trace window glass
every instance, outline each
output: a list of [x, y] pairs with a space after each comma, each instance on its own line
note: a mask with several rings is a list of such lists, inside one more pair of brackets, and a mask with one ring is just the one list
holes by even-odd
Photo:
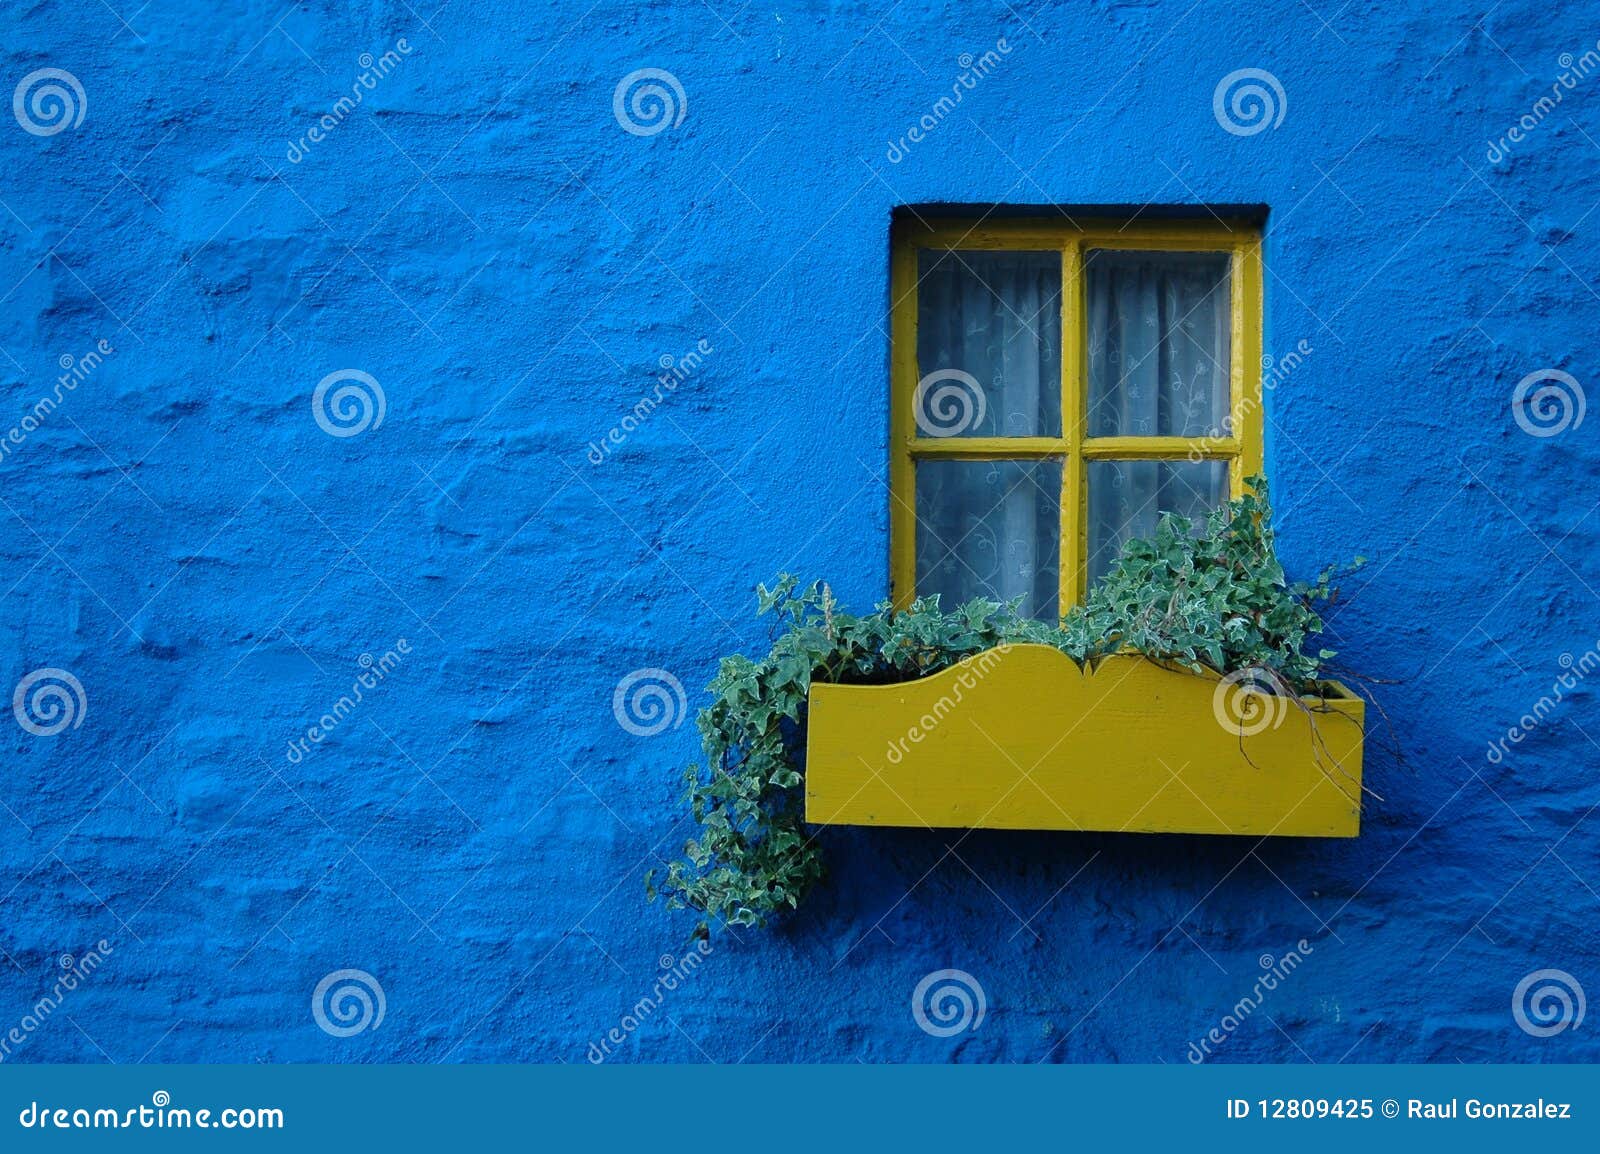
[[[1023, 612], [1044, 619], [1056, 618], [1108, 572], [1127, 540], [1150, 536], [1166, 511], [1200, 521], [1262, 470], [1264, 414], [1255, 391], [1262, 342], [1260, 234], [1242, 222], [1014, 216], [932, 220], [909, 216], [896, 224], [892, 262], [891, 575], [895, 602], [937, 593], [947, 609], [976, 597], [1020, 604]], [[1233, 359], [1244, 362], [1249, 380], [1234, 377]]]
[[1051, 620], [1058, 615], [1061, 459], [1026, 461], [922, 460], [916, 466], [916, 588], [919, 596], [940, 594], [942, 608], [952, 609], [977, 596], [1004, 603], [1020, 596], [1022, 614]]
[[1223, 253], [1147, 252], [1091, 250], [1085, 260], [1088, 331], [1088, 436], [1220, 436], [1229, 407], [1229, 334], [1231, 319], [1228, 255]]
[[919, 256], [917, 355], [919, 382], [913, 401], [918, 437], [985, 436], [1059, 436], [1061, 431], [1061, 252], [922, 251]]
[[1173, 512], [1200, 523], [1209, 511], [1228, 501], [1228, 464], [1223, 461], [1091, 461], [1087, 473], [1089, 518], [1088, 533], [1088, 576], [1091, 586], [1111, 568], [1128, 539], [1152, 536], [1161, 513]]

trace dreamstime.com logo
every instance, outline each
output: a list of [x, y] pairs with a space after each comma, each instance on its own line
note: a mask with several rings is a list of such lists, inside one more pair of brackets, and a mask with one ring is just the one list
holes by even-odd
[[19, 725], [31, 735], [43, 737], [55, 736], [70, 727], [74, 729], [81, 727], [87, 713], [87, 697], [81, 682], [70, 672], [54, 667], [35, 670], [19, 680], [13, 695], [13, 711]]
[[1289, 707], [1287, 699], [1273, 691], [1270, 683], [1261, 671], [1247, 668], [1233, 671], [1222, 677], [1214, 689], [1212, 706], [1215, 718], [1220, 726], [1228, 732], [1243, 736], [1254, 736], [1282, 724]]
[[93, 374], [117, 349], [102, 337], [88, 352], [76, 357], [68, 353], [61, 354], [57, 362], [63, 372], [59, 375], [51, 393], [41, 396], [19, 421], [0, 437], [0, 461], [24, 445], [31, 434], [43, 426], [49, 417], [62, 406], [68, 394], [73, 392]]
[[1549, 692], [1543, 695], [1519, 718], [1518, 723], [1511, 725], [1500, 739], [1490, 742], [1485, 758], [1492, 764], [1500, 765], [1510, 753], [1512, 746], [1518, 745], [1547, 722], [1556, 709], [1581, 682], [1600, 668], [1600, 641], [1575, 659], [1571, 653], [1562, 653], [1557, 661], [1563, 671], [1551, 685]]
[[707, 339], [701, 338], [693, 349], [676, 358], [664, 353], [657, 362], [661, 370], [652, 393], [641, 396], [630, 411], [598, 441], [589, 441], [585, 458], [593, 465], [601, 464], [653, 415], [663, 402], [675, 392], [679, 385], [699, 371], [715, 348]]
[[1002, 645], [985, 651], [981, 655], [964, 657], [955, 668], [959, 671], [950, 692], [941, 696], [928, 711], [909, 727], [904, 735], [887, 746], [885, 757], [889, 765], [899, 765], [910, 751], [910, 746], [920, 744], [961, 705], [967, 692], [975, 688], [979, 682], [999, 665], [1009, 650], [1009, 646]]
[[1264, 406], [1266, 396], [1285, 382], [1315, 351], [1311, 343], [1302, 337], [1288, 353], [1275, 357], [1271, 352], [1262, 354], [1261, 364], [1260, 393], [1248, 392], [1236, 411], [1224, 415], [1218, 428], [1201, 438], [1185, 455], [1189, 463], [1201, 463], [1217, 447], [1233, 439], [1243, 421]]
[[35, 1099], [18, 1113], [19, 1126], [29, 1129], [248, 1129], [284, 1129], [284, 1112], [281, 1108], [263, 1107], [190, 1108], [173, 1106], [171, 1093], [158, 1089], [151, 1096], [150, 1104], [121, 1109], [105, 1107], [79, 1108], [42, 1105]]
[[672, 73], [657, 68], [641, 68], [623, 77], [614, 90], [612, 105], [616, 122], [629, 134], [642, 137], [652, 136], [681, 124], [687, 114], [687, 98], [683, 86]]
[[896, 141], [890, 141], [884, 157], [892, 164], [897, 164], [904, 160], [914, 146], [922, 142], [950, 116], [963, 101], [965, 92], [974, 90], [980, 81], [990, 75], [1014, 48], [1002, 37], [997, 40], [993, 49], [986, 50], [979, 56], [963, 52], [957, 61], [961, 71], [950, 85], [950, 95], [940, 95], [928, 112], [923, 115]]
[[76, 957], [69, 953], [62, 954], [59, 958], [60, 973], [50, 989], [42, 994], [26, 1011], [18, 1023], [0, 1037], [0, 1063], [7, 1061], [16, 1049], [25, 1046], [33, 1034], [40, 1029], [74, 992], [96, 972], [113, 951], [113, 945], [106, 939], [100, 939], [96, 945]]
[[1276, 129], [1283, 121], [1287, 106], [1286, 93], [1280, 81], [1271, 73], [1257, 68], [1244, 68], [1228, 74], [1216, 85], [1213, 96], [1213, 111], [1218, 124], [1228, 133], [1238, 136], [1252, 136], [1269, 128]]
[[1264, 952], [1258, 959], [1260, 972], [1250, 991], [1240, 998], [1202, 1038], [1200, 1042], [1191, 1042], [1187, 1052], [1188, 1061], [1195, 1065], [1201, 1064], [1230, 1038], [1266, 1000], [1268, 995], [1276, 991], [1314, 951], [1314, 947], [1304, 938], [1279, 957]]
[[628, 733], [641, 737], [651, 737], [681, 725], [687, 713], [687, 697], [681, 681], [668, 671], [660, 668], [644, 668], [630, 672], [618, 682], [613, 693], [612, 708], [616, 721]]
[[381, 426], [386, 410], [386, 396], [378, 381], [371, 374], [355, 369], [341, 369], [328, 374], [316, 385], [311, 402], [315, 421], [323, 431], [336, 438], [348, 438]]
[[351, 683], [349, 692], [340, 696], [326, 712], [300, 736], [289, 739], [285, 757], [290, 764], [298, 764], [310, 753], [312, 745], [319, 745], [343, 724], [366, 699], [366, 692], [374, 689], [400, 665], [402, 657], [411, 655], [411, 647], [407, 638], [398, 638], [394, 647], [375, 658], [369, 653], [363, 653], [357, 660], [360, 671]]
[[910, 1003], [913, 1020], [926, 1033], [933, 1037], [946, 1038], [968, 1031], [976, 1032], [982, 1025], [987, 1009], [986, 995], [979, 981], [971, 974], [959, 969], [943, 969], [929, 973], [915, 986]]
[[82, 84], [72, 73], [58, 68], [43, 68], [30, 73], [19, 82], [13, 94], [13, 113], [19, 125], [28, 133], [41, 137], [52, 136], [69, 127], [75, 129], [82, 123], [87, 111], [87, 98]]
[[414, 50], [405, 37], [399, 37], [393, 48], [376, 57], [371, 53], [362, 53], [358, 59], [358, 65], [362, 70], [350, 85], [350, 95], [341, 97], [298, 140], [289, 143], [285, 154], [288, 162], [299, 165], [316, 145], [327, 139], [328, 135], [348, 118], [363, 101], [365, 93], [375, 90], [379, 81], [390, 75]]
[[1550, 1037], [1571, 1028], [1576, 1029], [1582, 1025], [1586, 1009], [1584, 989], [1576, 978], [1566, 971], [1551, 968], [1538, 970], [1528, 974], [1517, 984], [1511, 999], [1513, 1019], [1524, 1032], [1536, 1037]]
[[1586, 397], [1583, 388], [1571, 374], [1555, 369], [1542, 369], [1526, 375], [1513, 390], [1511, 405], [1515, 421], [1524, 432], [1538, 438], [1555, 437], [1570, 428], [1579, 428], [1586, 413]]
[[378, 979], [364, 970], [348, 968], [331, 972], [318, 983], [311, 998], [312, 1018], [325, 1033], [338, 1038], [351, 1037], [370, 1029], [375, 1031], [382, 1023], [386, 1010], [386, 995]]
[[658, 960], [659, 972], [650, 992], [641, 997], [599, 1041], [591, 1043], [586, 1055], [591, 1065], [601, 1064], [654, 1014], [663, 1004], [667, 994], [674, 992], [694, 976], [704, 959], [711, 955], [714, 949], [708, 940], [700, 939], [690, 951], [678, 958], [666, 953]]
[[940, 369], [928, 373], [919, 380], [913, 395], [913, 415], [918, 428], [929, 437], [942, 438], [962, 435], [980, 425], [987, 412], [985, 391], [973, 375], [958, 369]]
[[1580, 80], [1585, 80], [1600, 71], [1600, 41], [1594, 47], [1585, 49], [1580, 57], [1576, 57], [1570, 52], [1562, 53], [1556, 60], [1561, 71], [1556, 81], [1550, 85], [1548, 95], [1542, 94], [1532, 105], [1499, 139], [1488, 142], [1485, 157], [1492, 164], [1498, 164], [1513, 153], [1516, 145], [1523, 143], [1564, 100], [1566, 92], [1574, 90]]

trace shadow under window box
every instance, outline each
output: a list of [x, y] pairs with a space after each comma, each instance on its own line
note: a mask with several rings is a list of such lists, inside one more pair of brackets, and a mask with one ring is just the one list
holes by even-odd
[[936, 674], [912, 682], [872, 686], [814, 684], [809, 699], [805, 818], [817, 824], [1295, 836], [1353, 837], [1359, 834], [1364, 702], [1337, 682], [1321, 682], [1322, 696], [1294, 699], [1263, 693], [1235, 676], [1220, 679], [1162, 666], [1134, 654], [1106, 657], [1087, 670], [1053, 647], [1027, 644], [990, 650]]

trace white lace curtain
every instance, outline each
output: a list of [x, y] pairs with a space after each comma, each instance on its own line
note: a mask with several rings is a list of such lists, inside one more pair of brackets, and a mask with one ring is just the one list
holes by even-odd
[[[924, 380], [942, 371], [965, 374], [970, 380], [950, 377], [929, 385], [916, 404], [921, 436], [1060, 436], [1061, 260], [1059, 252], [923, 252], [919, 272], [918, 363]], [[917, 465], [917, 591], [939, 594], [946, 609], [980, 596], [1003, 602], [1021, 597], [1023, 613], [1041, 617], [1055, 617], [1058, 603], [1061, 461], [919, 461]]]
[[[1133, 436], [1216, 437], [1229, 410], [1230, 301], [1228, 256], [1214, 253], [1131, 252], [1103, 250], [1090, 253], [1086, 261], [1089, 382], [1087, 436]], [[1092, 463], [1088, 469], [1089, 577], [1091, 584], [1107, 571], [1128, 539], [1151, 535], [1162, 512], [1175, 512], [1195, 520], [1228, 498], [1227, 464], [1220, 462], [1109, 461]]]
[[[928, 387], [918, 393], [919, 436], [1061, 436], [1061, 260], [1059, 252], [960, 252], [922, 252], [919, 270], [918, 369]], [[1088, 359], [1087, 436], [1218, 436], [1229, 407], [1229, 259], [1223, 254], [1102, 251], [1089, 253], [1085, 263]], [[1058, 614], [1062, 459], [996, 461], [922, 460], [916, 467], [918, 593], [938, 593], [947, 608], [978, 596], [1003, 601], [1021, 597], [1023, 612], [1048, 619]], [[1227, 465], [1218, 461], [1094, 461], [1087, 467], [1090, 580], [1101, 577], [1129, 537], [1150, 534], [1161, 511], [1200, 517], [1228, 496]]]
[[1086, 263], [1089, 375], [1088, 436], [1166, 436], [1199, 437], [1218, 434], [1229, 403], [1229, 324], [1228, 257], [1220, 254], [1099, 251], [1089, 253]]

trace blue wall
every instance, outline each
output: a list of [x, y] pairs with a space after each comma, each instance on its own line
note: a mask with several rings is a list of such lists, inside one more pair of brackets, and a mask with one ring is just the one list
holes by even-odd
[[[617, 1059], [1177, 1061], [1254, 986], [1261, 956], [1310, 945], [1301, 968], [1216, 1050], [1219, 1060], [1550, 1060], [1600, 1057], [1594, 1023], [1538, 1039], [1513, 1022], [1511, 991], [1530, 971], [1557, 967], [1600, 992], [1594, 692], [1582, 684], [1496, 763], [1486, 752], [1600, 637], [1600, 419], [1537, 437], [1514, 421], [1511, 393], [1528, 373], [1557, 368], [1592, 386], [1600, 286], [1600, 67], [1576, 77], [1600, 33], [1600, 4], [1479, 4], [1163, 3], [760, 6], [455, 0], [435, 16], [407, 3], [116, 6], [31, 0], [0, 16], [5, 91], [39, 68], [65, 69], [83, 86], [84, 118], [46, 136], [1, 123], [0, 442], [102, 339], [111, 347], [0, 460], [0, 691], [42, 667], [79, 679], [78, 724], [49, 737], [0, 723], [0, 1032], [9, 1029], [103, 938], [110, 952], [6, 1060], [581, 1061], [682, 952], [692, 919], [645, 904], [641, 875], [686, 838], [678, 774], [698, 752], [691, 719], [650, 738], [620, 728], [611, 698], [629, 671], [663, 668], [698, 695], [722, 653], [763, 647], [751, 587], [784, 567], [823, 577], [862, 607], [886, 591], [887, 228], [894, 205], [928, 203], [1270, 205], [1267, 348], [1315, 350], [1272, 396], [1269, 456], [1287, 562], [1298, 573], [1362, 552], [1374, 559], [1331, 620], [1347, 662], [1375, 677], [1406, 762], [1374, 752], [1363, 837], [1329, 844], [1144, 837], [829, 831], [833, 885], [778, 932], [730, 934], [616, 1051]], [[946, 966], [970, 972], [988, 998], [983, 1025], [949, 1040], [919, 1030], [908, 1003], [920, 978]], [[312, 990], [343, 967], [370, 972], [386, 995], [382, 1024], [342, 1039], [317, 1027]], [[1211, 102], [1220, 78], [1242, 67], [1268, 70], [1285, 90], [1282, 123], [1247, 136], [1224, 131]], [[648, 136], [625, 132], [612, 108], [618, 81], [644, 67], [680, 81], [682, 120]], [[356, 436], [330, 436], [312, 413], [318, 382], [350, 368], [376, 380], [385, 413]], [[663, 372], [705, 341], [711, 351], [612, 456], [587, 459]], [[1002, 36], [1004, 60], [896, 164], [887, 151]], [[289, 745], [349, 690], [365, 654], [389, 667], [354, 712], [293, 758]], [[329, 111], [385, 50], [396, 54], [349, 114]]]

